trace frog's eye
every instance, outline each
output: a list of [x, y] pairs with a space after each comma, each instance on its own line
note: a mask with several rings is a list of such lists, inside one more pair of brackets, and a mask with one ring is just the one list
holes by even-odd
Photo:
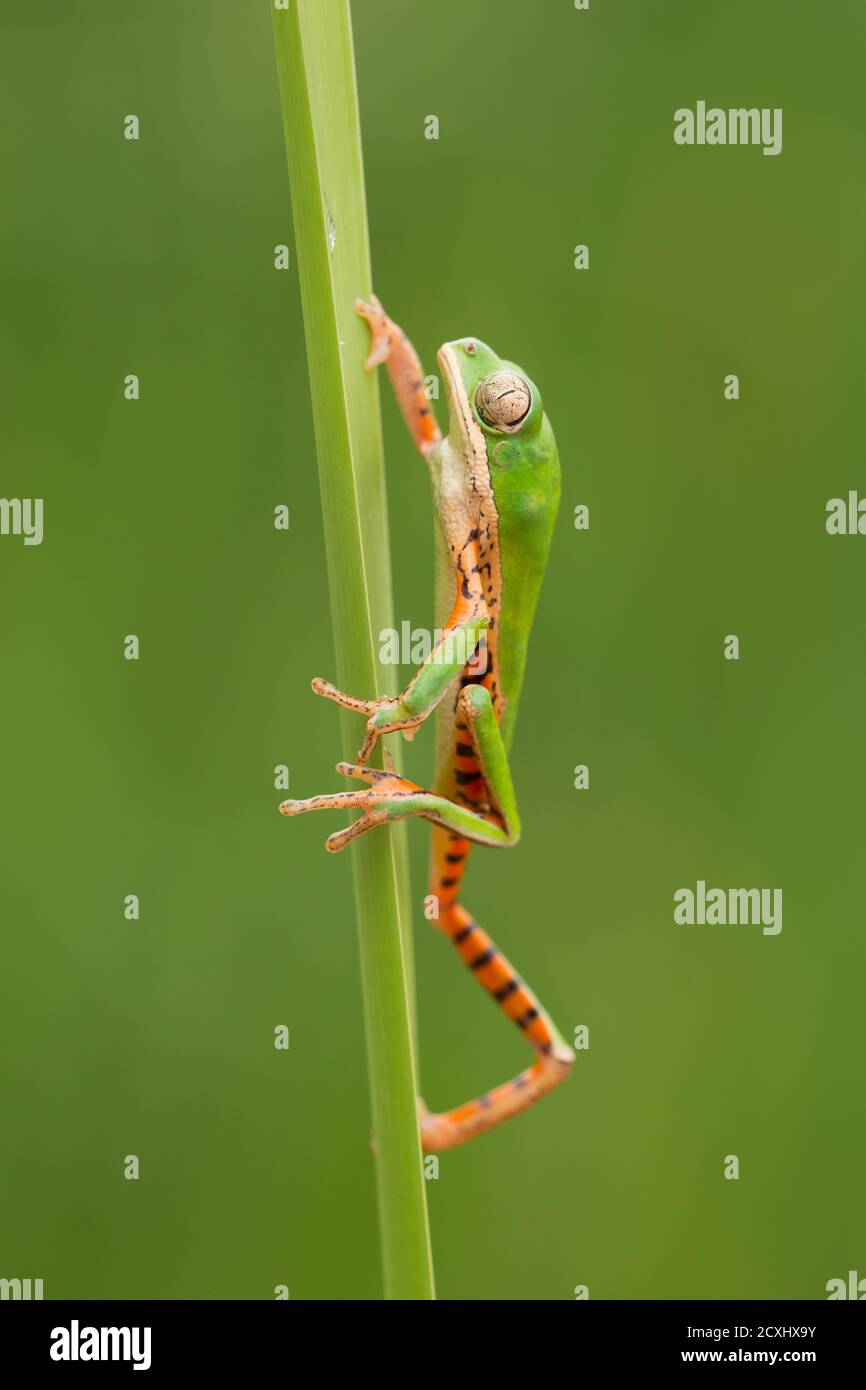
[[531, 391], [525, 379], [513, 372], [498, 372], [484, 379], [477, 388], [475, 401], [481, 419], [490, 427], [507, 432], [515, 431], [525, 419], [532, 405]]

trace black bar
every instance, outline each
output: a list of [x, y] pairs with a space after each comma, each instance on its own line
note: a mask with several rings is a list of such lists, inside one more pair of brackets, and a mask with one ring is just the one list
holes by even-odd
[[[416, 1372], [438, 1360], [443, 1350], [431, 1339], [438, 1332], [449, 1336], [448, 1348], [471, 1333], [465, 1321], [431, 1311], [421, 1328], [405, 1323], [405, 1311], [398, 1322], [380, 1324], [373, 1304], [364, 1303], [360, 1330], [343, 1343], [340, 1326], [352, 1328], [359, 1305], [346, 1303], [148, 1301], [8, 1301], [0, 1304], [0, 1342], [3, 1370], [16, 1363], [23, 1373], [48, 1371], [55, 1377], [135, 1374], [134, 1363], [140, 1362], [140, 1378], [189, 1373], [225, 1377], [235, 1372], [248, 1374], [251, 1364], [297, 1373], [301, 1354], [315, 1357], [314, 1365], [339, 1365], [341, 1351], [362, 1370], [364, 1349], [371, 1350], [390, 1325], [414, 1339]], [[808, 1366], [820, 1373], [862, 1366], [863, 1324], [860, 1313], [835, 1301], [706, 1302], [594, 1301], [574, 1301], [565, 1316], [538, 1313], [544, 1344], [523, 1317], [506, 1357], [509, 1376], [522, 1358], [537, 1358], [543, 1346], [545, 1363], [563, 1346], [571, 1374], [625, 1370], [666, 1371], [672, 1367], [716, 1365]], [[488, 1375], [495, 1374], [503, 1345], [496, 1337], [488, 1348], [476, 1343]], [[84, 1359], [93, 1349], [106, 1359]], [[115, 1351], [126, 1360], [110, 1359]]]

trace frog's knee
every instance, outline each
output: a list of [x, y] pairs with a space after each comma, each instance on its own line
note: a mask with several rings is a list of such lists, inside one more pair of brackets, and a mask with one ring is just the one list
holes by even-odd
[[461, 693], [461, 699], [470, 717], [477, 718], [493, 706], [490, 693], [486, 687], [477, 683], [473, 683], [464, 687]]

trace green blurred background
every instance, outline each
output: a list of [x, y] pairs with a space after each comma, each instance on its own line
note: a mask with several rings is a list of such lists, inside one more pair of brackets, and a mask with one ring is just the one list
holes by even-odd
[[[563, 506], [532, 645], [513, 763], [526, 833], [512, 854], [475, 853], [465, 898], [567, 1032], [587, 1023], [591, 1040], [567, 1086], [528, 1115], [443, 1159], [428, 1189], [439, 1296], [455, 1299], [569, 1299], [585, 1283], [592, 1298], [823, 1298], [826, 1280], [866, 1266], [863, 1172], [863, 587], [865, 539], [826, 536], [825, 501], [864, 483], [862, 381], [866, 311], [862, 4], [777, 0], [629, 0], [576, 12], [570, 0], [358, 0], [354, 18], [376, 289], [432, 367], [441, 340], [476, 333], [521, 362], [542, 387], [563, 459]], [[289, 764], [293, 796], [339, 788], [337, 715], [309, 692], [309, 677], [334, 671], [296, 267], [275, 271], [272, 247], [293, 238], [268, 3], [154, 0], [145, 6], [70, 2], [60, 6], [3, 6], [2, 495], [46, 498], [44, 545], [1, 537], [3, 790], [0, 1277], [43, 1277], [47, 1297], [270, 1298], [279, 1282], [297, 1299], [381, 1296], [350, 858], [324, 854], [325, 818], [280, 819], [272, 769]], [[457, 1103], [520, 1069], [528, 1054], [421, 913], [428, 834], [411, 825], [423, 1093], [435, 1108]], [[384, 401], [397, 619], [432, 623], [429, 483], [390, 398]], [[784, 151], [675, 147], [673, 110], [697, 102], [784, 108]], [[696, 882], [784, 889], [784, 930], [673, 926], [673, 891]], [[422, 781], [432, 768], [432, 732], [407, 749], [407, 768]], [[722, 660], [724, 634], [740, 635], [740, 663]], [[141, 375], [141, 401], [123, 400], [125, 374]], [[125, 634], [140, 635], [141, 661], [122, 660]], [[271, 527], [276, 504], [292, 508], [288, 535]], [[722, 399], [726, 373], [740, 374], [741, 400]], [[121, 138], [127, 113], [141, 117], [140, 142]], [[574, 764], [590, 765], [590, 790], [572, 789]], [[141, 921], [123, 919], [126, 894], [140, 894]], [[576, 504], [591, 506], [590, 531], [573, 530]], [[589, 244], [591, 269], [573, 270], [575, 244]], [[278, 1023], [291, 1027], [291, 1051], [273, 1050]], [[142, 1160], [137, 1184], [121, 1176], [128, 1153]], [[440, 117], [439, 142], [422, 138], [427, 114]], [[739, 1182], [722, 1178], [727, 1153], [741, 1161]]]

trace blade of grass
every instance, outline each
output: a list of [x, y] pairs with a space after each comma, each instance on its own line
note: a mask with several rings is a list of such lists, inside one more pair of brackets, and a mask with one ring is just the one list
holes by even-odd
[[[290, 0], [289, 10], [272, 6], [318, 458], [339, 687], [364, 697], [381, 693], [376, 634], [393, 625], [383, 454], [377, 382], [363, 371], [368, 331], [354, 313], [354, 300], [370, 293], [371, 275], [349, 0]], [[373, 1124], [385, 1296], [396, 1299], [434, 1298], [425, 1188], [417, 1120], [407, 876], [404, 829], [378, 828], [352, 845]], [[343, 753], [351, 759], [360, 741], [358, 717], [342, 714]]]

